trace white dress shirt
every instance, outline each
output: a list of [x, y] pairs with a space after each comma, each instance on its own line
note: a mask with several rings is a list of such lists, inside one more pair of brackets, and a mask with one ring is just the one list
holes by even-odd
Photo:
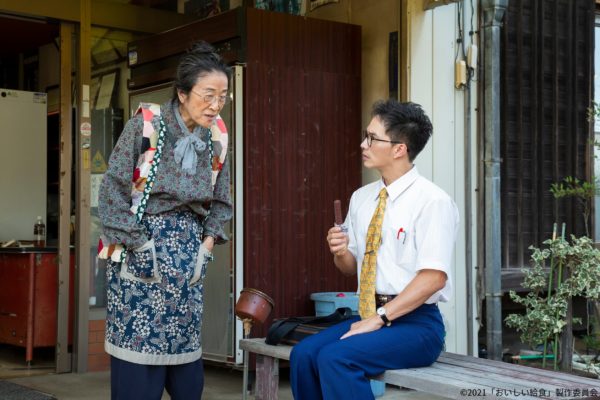
[[[388, 196], [382, 227], [382, 241], [377, 256], [376, 293], [394, 295], [400, 293], [416, 275], [417, 271], [424, 269], [440, 270], [446, 273], [447, 279], [445, 287], [431, 296], [425, 303], [447, 302], [450, 298], [452, 287], [450, 270], [459, 220], [458, 209], [450, 196], [437, 186], [419, 174], [417, 169], [415, 165], [411, 170], [386, 187]], [[349, 243], [348, 249], [354, 256], [357, 262], [357, 275], [360, 291], [360, 274], [366, 246], [367, 229], [378, 202], [378, 194], [385, 185], [382, 179], [357, 189], [352, 195], [345, 224], [348, 229]]]

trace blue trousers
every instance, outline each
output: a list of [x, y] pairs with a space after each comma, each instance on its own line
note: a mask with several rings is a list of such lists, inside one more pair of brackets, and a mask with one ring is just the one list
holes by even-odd
[[128, 362], [111, 356], [111, 400], [160, 400], [165, 388], [173, 400], [201, 400], [204, 382], [204, 373], [202, 359], [190, 363], [178, 365], [145, 365]]
[[395, 369], [421, 367], [430, 365], [437, 359], [443, 348], [445, 334], [442, 318], [437, 305], [424, 304], [410, 313], [394, 321], [390, 327], [383, 327], [376, 331], [352, 336], [343, 340], [338, 339], [350, 329], [350, 325], [359, 320], [358, 316], [338, 324], [306, 339], [294, 346], [290, 360], [290, 379], [294, 400], [345, 400], [354, 399], [361, 400], [374, 399], [368, 377], [378, 375], [389, 369]]

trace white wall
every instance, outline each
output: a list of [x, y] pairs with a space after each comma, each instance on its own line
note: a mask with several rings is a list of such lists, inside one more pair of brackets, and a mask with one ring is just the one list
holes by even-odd
[[[465, 92], [454, 88], [454, 67], [458, 33], [457, 4], [441, 6], [433, 10], [423, 11], [423, 1], [409, 0], [410, 37], [409, 42], [410, 86], [409, 99], [422, 105], [432, 120], [434, 131], [432, 138], [426, 147], [416, 160], [420, 173], [437, 184], [453, 197], [458, 207], [461, 219], [455, 252], [453, 281], [455, 286], [455, 295], [451, 302], [440, 305], [447, 327], [446, 347], [447, 351], [467, 353], [467, 292], [475, 293], [474, 285], [469, 289], [466, 284], [466, 269], [465, 208], [465, 157], [471, 157], [472, 165], [476, 167], [476, 116], [475, 111], [476, 97], [476, 84], [472, 83], [471, 90], [472, 97], [471, 104], [472, 132], [471, 149], [465, 149], [465, 101]], [[469, 228], [473, 234], [472, 243], [473, 248], [471, 265], [475, 265], [476, 245], [475, 222]], [[474, 189], [476, 180], [475, 170], [469, 175]], [[465, 8], [467, 21], [470, 21], [470, 4]], [[476, 339], [477, 324], [475, 323], [471, 336]], [[475, 204], [475, 193], [473, 189], [470, 194], [473, 204]], [[476, 354], [477, 343], [474, 339], [472, 350]], [[475, 213], [471, 209], [472, 221], [475, 220]], [[468, 38], [469, 23], [464, 34]]]

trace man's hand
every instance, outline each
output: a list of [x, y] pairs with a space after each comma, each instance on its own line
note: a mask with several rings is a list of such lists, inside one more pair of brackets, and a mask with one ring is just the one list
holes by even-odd
[[330, 252], [334, 255], [333, 259], [334, 263], [339, 270], [346, 275], [352, 275], [356, 274], [357, 267], [356, 264], [356, 260], [352, 254], [348, 249], [349, 241], [349, 237], [347, 233], [342, 231], [340, 227], [335, 226], [330, 228], [327, 234], [327, 241]]
[[347, 234], [343, 232], [340, 227], [335, 226], [330, 228], [327, 235], [327, 240], [329, 248], [331, 253], [337, 256], [343, 256], [348, 250], [349, 239]]
[[382, 319], [377, 315], [372, 316], [372, 317], [362, 320], [356, 322], [351, 325], [351, 329], [343, 335], [340, 339], [344, 339], [353, 335], [366, 333], [370, 332], [375, 331], [383, 327], [384, 323]]

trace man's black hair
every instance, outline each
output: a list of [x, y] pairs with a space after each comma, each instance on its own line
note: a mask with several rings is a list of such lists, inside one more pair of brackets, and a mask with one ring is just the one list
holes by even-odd
[[429, 118], [425, 113], [420, 105], [410, 102], [401, 103], [393, 99], [377, 101], [373, 106], [372, 115], [373, 117], [377, 116], [382, 122], [390, 139], [394, 141], [405, 143], [407, 147], [409, 160], [412, 162], [425, 146], [432, 134], [433, 127]]

